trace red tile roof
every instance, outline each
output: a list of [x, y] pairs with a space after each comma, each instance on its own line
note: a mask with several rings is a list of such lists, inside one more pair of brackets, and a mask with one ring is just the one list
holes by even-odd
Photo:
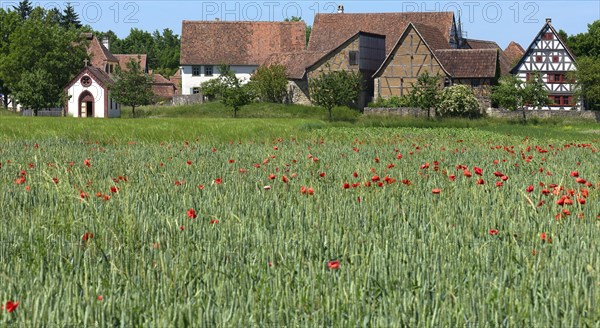
[[140, 63], [140, 67], [145, 73], [147, 69], [147, 55], [145, 54], [115, 54], [114, 56], [118, 59], [119, 65], [122, 70], [127, 70], [127, 64], [130, 60], [134, 60], [139, 62]]
[[435, 51], [436, 56], [453, 78], [494, 78], [496, 75], [496, 69], [498, 58], [498, 49], [444, 49]]
[[496, 42], [492, 41], [481, 40], [469, 39], [465, 39], [466, 45], [473, 49], [495, 49], [499, 50], [499, 56], [500, 54], [499, 60], [501, 72], [501, 75], [505, 75], [510, 74], [511, 66], [512, 61], [510, 59], [504, 52]]
[[452, 12], [409, 12], [405, 13], [358, 13], [316, 14], [308, 46], [308, 50], [313, 51], [327, 51], [334, 48], [355, 34], [360, 31], [383, 35], [386, 37], [386, 55], [388, 55], [410, 22], [418, 24], [427, 25], [438, 29], [445, 41], [449, 44], [450, 36], [450, 32], [454, 20], [454, 16]]
[[183, 21], [182, 25], [181, 46], [181, 54], [180, 61], [181, 65], [217, 64], [240, 65], [259, 65], [265, 61], [267, 57], [275, 53], [304, 51], [305, 45], [305, 30], [306, 26], [304, 22], [248, 22], [200, 21]]
[[267, 66], [275, 64], [283, 65], [286, 69], [286, 74], [289, 79], [302, 79], [304, 76], [306, 68], [315, 63], [323, 57], [328, 54], [328, 51], [301, 51], [303, 52], [291, 53], [279, 53], [269, 56], [263, 64]]
[[105, 64], [108, 60], [108, 62], [118, 62], [118, 59], [91, 33], [86, 33], [85, 36], [89, 43], [87, 51], [91, 59], [91, 65], [97, 68], [104, 69]]
[[513, 41], [507, 46], [507, 47], [504, 51], [504, 52], [508, 59], [511, 64], [513, 64], [520, 60], [520, 59], [525, 53], [525, 51], [520, 44]]

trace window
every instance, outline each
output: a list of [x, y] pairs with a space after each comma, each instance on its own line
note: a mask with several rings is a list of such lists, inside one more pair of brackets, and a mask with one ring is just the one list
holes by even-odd
[[550, 72], [547, 76], [547, 82], [550, 83], [564, 83], [566, 79], [565, 78], [565, 74], [551, 73]]
[[552, 62], [555, 63], [559, 62], [559, 56], [552, 56]]
[[200, 76], [201, 74], [201, 66], [193, 66], [192, 69], [192, 75], [195, 76]]
[[563, 96], [562, 99], [563, 102], [561, 103], [564, 105], [572, 105], [571, 100], [572, 102], [572, 97], [570, 96]]
[[539, 56], [539, 55], [535, 57], [536, 62], [542, 62], [542, 56]]
[[349, 65], [354, 66], [358, 65], [358, 51], [350, 51], [349, 54]]
[[472, 87], [478, 87], [482, 84], [481, 83], [480, 79], [474, 79], [470, 82], [472, 82], [471, 85], [472, 83]]
[[542, 38], [544, 40], [553, 40], [553, 33], [545, 33]]
[[526, 82], [529, 82], [531, 79], [531, 73], [526, 73]]
[[198, 87], [193, 87], [192, 90], [192, 94], [199, 94], [200, 92], [200, 88]]
[[205, 66], [205, 71], [204, 69], [205, 76], [212, 76], [213, 74], [213, 66]]

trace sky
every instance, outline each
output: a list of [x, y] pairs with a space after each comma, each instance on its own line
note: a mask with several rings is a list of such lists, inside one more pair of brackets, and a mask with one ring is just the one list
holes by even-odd
[[[96, 30], [103, 31], [112, 30], [121, 38], [126, 37], [131, 28], [153, 31], [168, 28], [180, 35], [182, 20], [212, 20], [219, 19], [225, 21], [245, 20], [256, 21], [280, 21], [287, 17], [298, 16], [312, 26], [315, 13], [333, 13], [337, 11], [337, 4], [343, 4], [346, 13], [357, 13], [435, 11], [453, 11], [456, 15], [461, 14], [463, 29], [469, 38], [495, 41], [503, 48], [513, 41], [517, 41], [526, 49], [544, 24], [546, 18], [550, 17], [555, 28], [564, 30], [569, 34], [577, 34], [587, 31], [587, 25], [600, 18], [600, 0], [556, 1], [552, 0], [538, 1], [503, 0], [491, 1], [400, 1], [382, 0], [293, 1], [255, 0], [243, 1], [215, 0], [211, 1], [159, 1], [155, 0], [137, 1], [80, 1], [71, 1], [83, 24], [88, 24]], [[30, 0], [34, 6], [65, 8], [67, 1], [40, 1]], [[18, 4], [19, 0], [0, 0], [0, 7], [6, 9]]]

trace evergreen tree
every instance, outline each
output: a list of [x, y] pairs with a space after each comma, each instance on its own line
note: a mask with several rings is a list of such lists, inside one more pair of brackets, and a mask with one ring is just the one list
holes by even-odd
[[63, 12], [61, 16], [60, 25], [65, 28], [70, 29], [68, 28], [73, 28], [78, 29], [82, 27], [82, 25], [79, 19], [79, 17], [71, 3], [67, 3], [67, 5]]
[[23, 0], [17, 5], [19, 6], [13, 6], [13, 8], [20, 16], [22, 20], [26, 20], [31, 14], [33, 10], [33, 8], [29, 0]]

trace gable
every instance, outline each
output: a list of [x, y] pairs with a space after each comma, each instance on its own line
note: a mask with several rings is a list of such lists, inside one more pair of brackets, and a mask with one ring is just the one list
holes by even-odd
[[422, 71], [424, 66], [429, 73], [439, 73], [443, 75], [450, 75], [444, 68], [442, 64], [436, 56], [433, 50], [428, 44], [417, 28], [411, 22], [407, 27], [402, 35], [395, 44], [391, 51], [373, 77], [376, 78], [384, 75], [389, 76], [398, 76], [417, 77]]
[[[565, 44], [556, 31], [550, 23], [546, 23], [538, 33], [517, 64], [511, 71], [513, 74], [519, 71], [539, 71], [554, 70], [566, 71], [575, 70], [575, 57]], [[558, 57], [561, 65], [555, 65], [555, 57]]]
[[92, 80], [103, 88], [107, 88], [113, 81], [110, 76], [103, 71], [96, 68], [92, 66], [87, 66], [82, 69], [75, 77], [68, 82], [64, 88], [65, 91], [72, 87], [74, 85], [79, 82], [84, 75], [90, 76]]

